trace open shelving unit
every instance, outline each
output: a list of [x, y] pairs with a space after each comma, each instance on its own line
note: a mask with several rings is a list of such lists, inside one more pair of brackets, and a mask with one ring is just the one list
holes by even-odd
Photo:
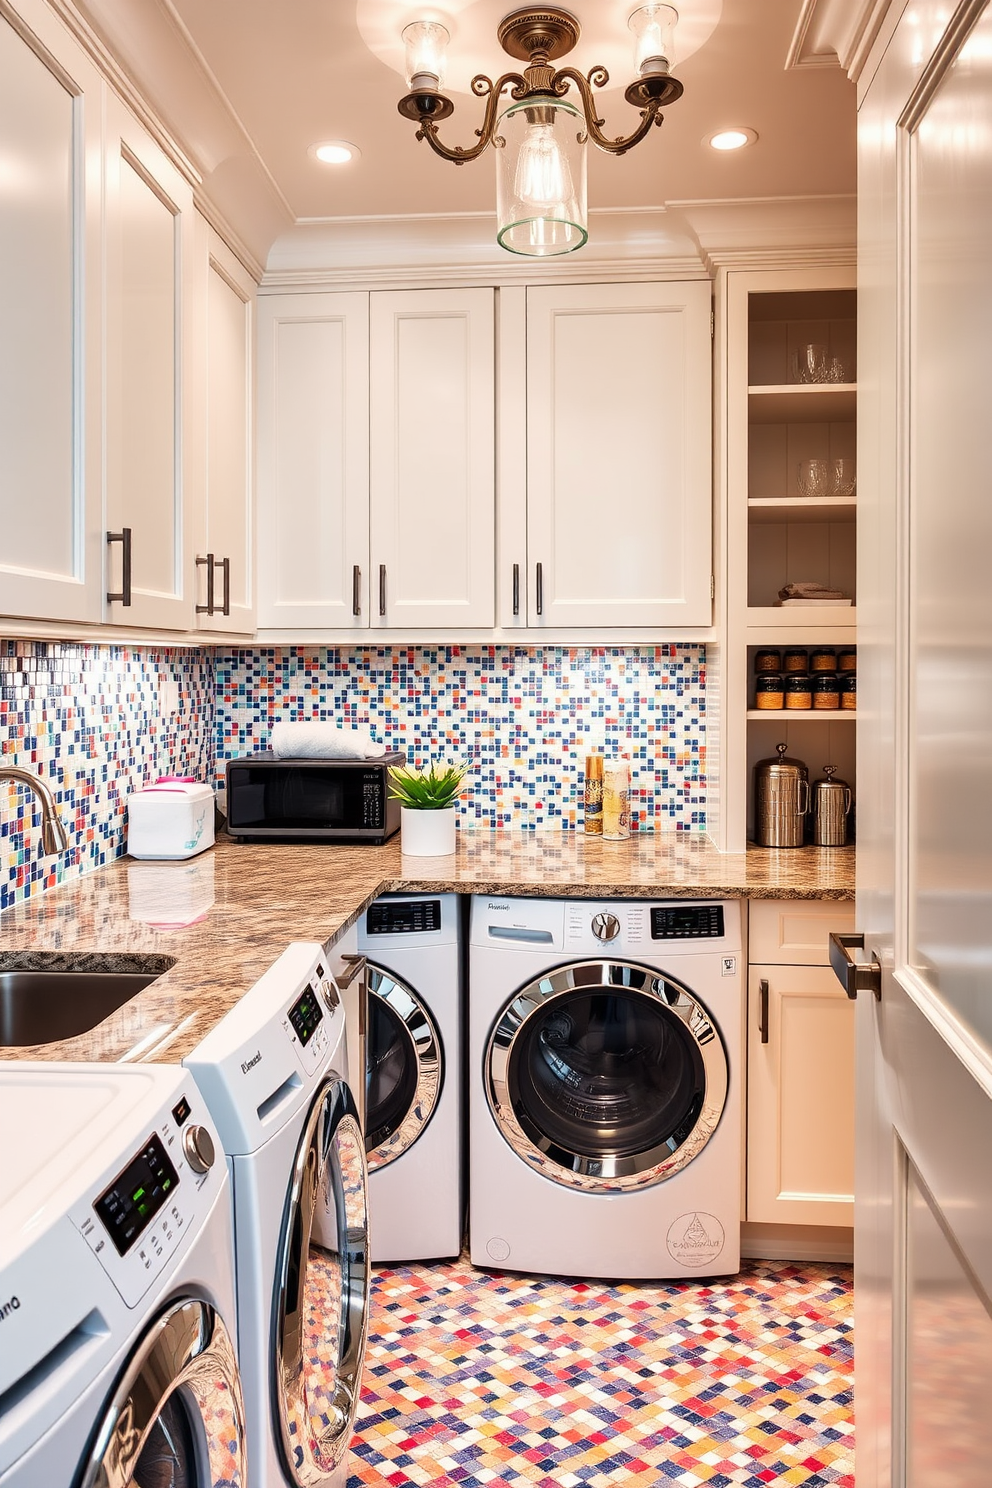
[[[724, 438], [722, 509], [725, 536], [726, 598], [720, 661], [721, 846], [727, 851], [742, 851], [753, 835], [753, 769], [758, 760], [774, 756], [778, 742], [808, 765], [811, 780], [821, 775], [824, 764], [836, 765], [838, 775], [855, 785], [855, 710], [758, 710], [754, 705], [754, 649], [849, 645], [856, 640], [856, 493], [805, 497], [799, 487], [799, 465], [806, 460], [854, 460], [856, 453], [856, 292], [852, 267], [725, 271], [721, 278]], [[798, 351], [808, 343], [823, 344], [842, 381], [803, 383], [796, 381]], [[785, 583], [806, 581], [839, 589], [852, 599], [849, 604], [776, 604]]]

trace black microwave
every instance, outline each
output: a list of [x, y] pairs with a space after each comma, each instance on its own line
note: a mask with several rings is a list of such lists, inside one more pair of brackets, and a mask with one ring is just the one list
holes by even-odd
[[388, 769], [406, 763], [404, 751], [392, 751], [374, 760], [323, 759], [284, 759], [266, 752], [226, 762], [227, 831], [235, 840], [383, 843], [400, 827], [400, 801], [390, 798]]

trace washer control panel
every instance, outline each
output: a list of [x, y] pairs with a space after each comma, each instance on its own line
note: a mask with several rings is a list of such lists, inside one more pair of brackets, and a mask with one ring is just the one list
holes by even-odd
[[214, 1135], [204, 1123], [206, 1112], [191, 1082], [175, 1109], [161, 1112], [155, 1128], [110, 1179], [71, 1212], [72, 1221], [128, 1305], [135, 1306], [181, 1242], [195, 1217], [212, 1202], [217, 1185], [223, 1180], [223, 1164], [214, 1170]]

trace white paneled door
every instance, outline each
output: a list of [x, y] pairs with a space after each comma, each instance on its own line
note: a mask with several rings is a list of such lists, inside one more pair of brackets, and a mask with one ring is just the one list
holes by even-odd
[[711, 286], [706, 282], [533, 288], [527, 291], [527, 614], [530, 627], [591, 626], [708, 626], [711, 622]]
[[858, 1002], [858, 1156], [856, 1186], [857, 1471], [859, 1488], [985, 1488], [990, 1479], [986, 1430], [992, 1387], [992, 753], [992, 505], [988, 490], [989, 356], [992, 316], [992, 16], [985, 2], [893, 4], [891, 37], [870, 65], [870, 82], [860, 108], [859, 567], [859, 926], [879, 964], [880, 998], [861, 991]]

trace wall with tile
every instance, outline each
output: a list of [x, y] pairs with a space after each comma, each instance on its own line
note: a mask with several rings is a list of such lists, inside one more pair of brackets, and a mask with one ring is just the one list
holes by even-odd
[[460, 810], [466, 825], [572, 829], [581, 826], [583, 758], [590, 747], [628, 750], [632, 766], [631, 816], [634, 830], [706, 830], [707, 815], [705, 647], [673, 644], [664, 646], [562, 647], [485, 646], [251, 649], [217, 653], [217, 769], [222, 783], [224, 760], [267, 748], [271, 722], [321, 719], [345, 726], [370, 725], [376, 740], [403, 750], [418, 764], [433, 758], [469, 758], [472, 769]]
[[[209, 782], [214, 773], [214, 659], [209, 649], [153, 649], [0, 639], [0, 762], [29, 768], [42, 776], [52, 788], [71, 842], [69, 852], [59, 857], [41, 857], [40, 822], [34, 797], [24, 789], [0, 781], [0, 909], [65, 879], [79, 875], [123, 855], [125, 799], [131, 790], [165, 773], [188, 774]], [[172, 713], [161, 683], [177, 683], [179, 709]]]

